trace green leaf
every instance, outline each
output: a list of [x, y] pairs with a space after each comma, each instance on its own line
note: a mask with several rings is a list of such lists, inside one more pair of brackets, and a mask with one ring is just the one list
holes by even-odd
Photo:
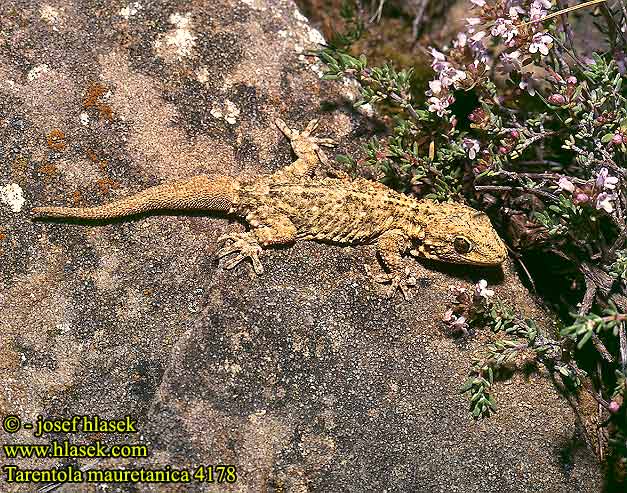
[[581, 349], [591, 337], [592, 335], [592, 331], [588, 331], [582, 338], [578, 343], [577, 346], [578, 349]]
[[492, 395], [488, 395], [488, 399], [489, 405], [492, 410], [492, 411], [496, 411], [497, 409], [496, 403]]
[[560, 366], [555, 367], [558, 369], [559, 373], [566, 377], [570, 377], [570, 373], [567, 368], [568, 367]]
[[605, 144], [609, 143], [612, 139], [614, 137], [614, 133], [607, 133], [601, 138], [601, 142]]
[[464, 384], [460, 389], [460, 393], [464, 393], [469, 391], [473, 386], [473, 380], [472, 378], [468, 380], [464, 383]]
[[483, 393], [483, 388], [480, 388], [471, 398], [471, 402], [473, 402], [477, 401], [482, 397]]

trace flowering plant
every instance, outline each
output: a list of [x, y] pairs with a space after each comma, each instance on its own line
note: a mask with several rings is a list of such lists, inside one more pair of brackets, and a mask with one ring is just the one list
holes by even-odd
[[[564, 326], [556, 338], [562, 350], [551, 368], [577, 383], [584, 374], [575, 363], [561, 364], [559, 357], [575, 362], [581, 349], [591, 344], [600, 360], [593, 380], [605, 383], [594, 389], [595, 397], [609, 414], [624, 417], [615, 436], [626, 436], [627, 416], [623, 403], [627, 370], [627, 209], [627, 90], [624, 84], [627, 67], [627, 8], [623, 1], [591, 0], [568, 7], [568, 0], [467, 0], [470, 14], [463, 29], [447, 45], [428, 48], [433, 75], [419, 92], [411, 69], [397, 70], [389, 66], [370, 67], [365, 56], [354, 57], [347, 48], [327, 47], [318, 54], [326, 64], [325, 78], [351, 77], [361, 84], [361, 98], [355, 105], [376, 104], [389, 126], [389, 132], [368, 142], [360, 158], [340, 157], [357, 173], [367, 173], [400, 190], [437, 200], [463, 200], [489, 213], [532, 282], [541, 277], [536, 286], [563, 318]], [[491, 321], [487, 286], [482, 294], [458, 293], [463, 300], [445, 314], [445, 324], [466, 335], [472, 323]], [[569, 12], [590, 15], [594, 8], [603, 22], [597, 24], [606, 46], [601, 52], [586, 51], [569, 22]], [[468, 390], [481, 405], [472, 408], [476, 417], [494, 410], [494, 403], [476, 388], [488, 389], [492, 365], [483, 361], [477, 369]], [[521, 329], [528, 347], [534, 347], [535, 333], [525, 324], [514, 324]], [[491, 352], [513, 354], [513, 346], [504, 345]]]

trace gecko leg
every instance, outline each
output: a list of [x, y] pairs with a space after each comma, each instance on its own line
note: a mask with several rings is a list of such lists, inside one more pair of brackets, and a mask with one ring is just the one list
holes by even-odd
[[233, 254], [236, 254], [225, 261], [224, 266], [228, 271], [247, 258], [251, 259], [255, 273], [262, 274], [264, 270], [259, 257], [263, 247], [293, 243], [296, 237], [296, 228], [286, 216], [276, 213], [269, 208], [263, 207], [245, 217], [253, 229], [248, 232], [227, 234], [218, 239], [219, 244], [226, 243], [217, 252], [218, 258], [223, 258]]
[[228, 270], [232, 269], [245, 259], [250, 257], [255, 273], [259, 274], [263, 274], [263, 267], [259, 258], [262, 248], [254, 237], [249, 231], [242, 233], [233, 233], [224, 235], [218, 238], [218, 244], [227, 243], [217, 251], [217, 258], [223, 258], [236, 252], [236, 255], [226, 260], [223, 266]]
[[402, 255], [408, 248], [410, 243], [406, 235], [401, 230], [390, 230], [379, 237], [376, 246], [382, 265], [388, 272], [382, 274], [374, 275], [373, 278], [377, 283], [388, 283], [391, 285], [387, 297], [393, 297], [398, 288], [406, 300], [410, 298], [410, 287], [416, 286], [416, 280], [409, 270], [403, 268], [403, 260]]
[[279, 171], [278, 173], [290, 175], [298, 177], [307, 175], [318, 169], [320, 162], [327, 168], [332, 168], [329, 159], [321, 148], [321, 146], [332, 147], [334, 143], [333, 139], [326, 138], [314, 137], [313, 135], [318, 125], [318, 119], [312, 120], [302, 132], [292, 129], [281, 119], [276, 119], [276, 125], [291, 142], [292, 149], [298, 158], [295, 162]]

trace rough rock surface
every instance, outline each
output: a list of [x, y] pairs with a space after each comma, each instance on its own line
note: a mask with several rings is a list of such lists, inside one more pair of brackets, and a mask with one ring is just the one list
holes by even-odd
[[[101, 433], [54, 434], [35, 439], [31, 430], [0, 434], [4, 443], [47, 443], [53, 439], [89, 444], [144, 443], [151, 454], [145, 459], [78, 459], [73, 463], [86, 468], [194, 468], [200, 464], [234, 464], [239, 475], [236, 484], [74, 484], [60, 487], [64, 492], [294, 491], [591, 492], [600, 490], [601, 478], [593, 455], [586, 447], [577, 415], [540, 368], [517, 374], [496, 385], [499, 414], [477, 423], [468, 418], [468, 403], [457, 391], [486, 335], [461, 342], [442, 332], [438, 324], [451, 298], [448, 287], [487, 278], [501, 298], [513, 301], [549, 331], [552, 326], [507, 264], [504, 273], [432, 264], [415, 301], [388, 300], [364, 272], [364, 263], [377, 268], [373, 247], [346, 248], [310, 243], [264, 253], [266, 275], [255, 278], [249, 266], [225, 273], [214, 259], [217, 237], [242, 225], [203, 215], [143, 217], [106, 224], [31, 222], [28, 212], [33, 205], [101, 203], [163, 181], [199, 173], [266, 174], [291, 161], [289, 147], [272, 122], [278, 115], [296, 127], [322, 114], [324, 133], [340, 140], [340, 150], [349, 152], [365, 129], [362, 117], [348, 110], [349, 88], [339, 83], [321, 83], [316, 66], [302, 55], [319, 38], [289, 0], [119, 2], [54, 0], [47, 2], [2, 0], [0, 11], [0, 369], [0, 417], [15, 413], [25, 422], [87, 414], [110, 418], [136, 417], [140, 432], [126, 435]], [[67, 459], [1, 459], [25, 469], [54, 467]], [[34, 491], [34, 484], [8, 484], [3, 470], [0, 492]]]

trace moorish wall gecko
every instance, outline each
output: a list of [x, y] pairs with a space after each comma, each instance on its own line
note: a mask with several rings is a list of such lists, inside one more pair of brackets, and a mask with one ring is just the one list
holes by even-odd
[[247, 180], [224, 176], [211, 177], [204, 175], [152, 187], [132, 196], [100, 206], [87, 208], [48, 207], [34, 208], [33, 213], [39, 217], [76, 218], [97, 220], [114, 218], [157, 210], [197, 210], [220, 211], [243, 218], [250, 226], [250, 231], [223, 235], [218, 241], [221, 246], [216, 256], [226, 259], [224, 266], [229, 270], [249, 257], [256, 273], [261, 274], [263, 270], [259, 257], [263, 247], [290, 244], [298, 239], [331, 242], [345, 245], [374, 243], [386, 273], [374, 276], [375, 281], [391, 284], [390, 296], [398, 289], [407, 297], [408, 287], [416, 281], [403, 266], [402, 255], [407, 252], [414, 256], [454, 263], [477, 265], [499, 265], [506, 257], [506, 247], [493, 228], [487, 215], [459, 203], [438, 204], [430, 200], [418, 200], [390, 189], [379, 183], [361, 178], [351, 179], [343, 172], [332, 172], [330, 177], [319, 178], [313, 174], [322, 164], [329, 165], [320, 147], [333, 145], [331, 140], [312, 136], [318, 121], [312, 121], [302, 133], [291, 129], [280, 119], [276, 124], [288, 138], [298, 159], [290, 165], [272, 174]]

